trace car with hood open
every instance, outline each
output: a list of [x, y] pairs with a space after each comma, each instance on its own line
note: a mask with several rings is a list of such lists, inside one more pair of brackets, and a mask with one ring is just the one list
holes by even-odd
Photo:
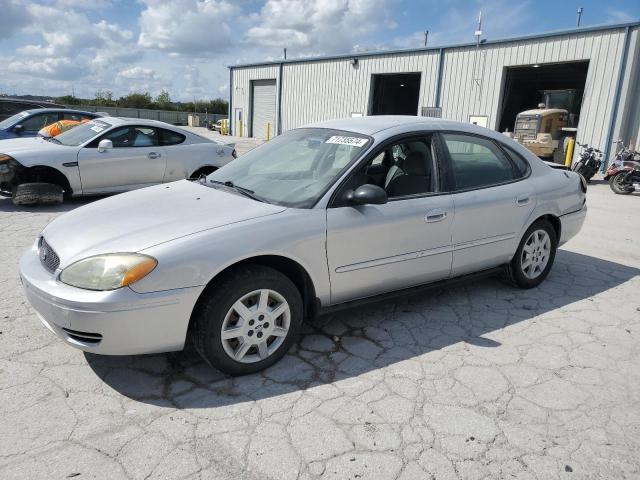
[[0, 142], [0, 195], [12, 197], [14, 203], [23, 205], [61, 200], [65, 197], [116, 193], [187, 178], [194, 178], [211, 173], [234, 159], [236, 155], [234, 145], [215, 141], [159, 121], [131, 118], [105, 117], [94, 119], [54, 137], [41, 137], [6, 140]]
[[295, 340], [303, 320], [339, 308], [465, 276], [499, 272], [517, 288], [534, 288], [546, 278], [554, 262], [556, 249], [579, 232], [586, 214], [586, 184], [576, 172], [552, 169], [524, 147], [498, 133], [474, 125], [415, 117], [379, 116], [330, 121], [288, 131], [199, 180], [184, 180], [129, 192], [92, 203], [58, 217], [45, 228], [21, 259], [20, 270], [26, 296], [46, 327], [71, 346], [99, 354], [115, 355], [140, 354], [181, 350], [189, 338], [208, 363], [230, 374], [252, 373], [267, 367], [283, 356]]

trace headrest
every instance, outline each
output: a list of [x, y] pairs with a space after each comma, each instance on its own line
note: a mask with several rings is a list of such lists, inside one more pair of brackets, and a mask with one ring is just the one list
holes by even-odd
[[425, 157], [423, 153], [419, 151], [413, 151], [415, 152], [410, 152], [403, 162], [402, 166], [402, 170], [408, 175], [419, 176], [423, 176], [427, 175]]

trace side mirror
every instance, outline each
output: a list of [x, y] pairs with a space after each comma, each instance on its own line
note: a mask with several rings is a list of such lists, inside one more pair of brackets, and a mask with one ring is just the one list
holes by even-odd
[[386, 191], [382, 188], [376, 185], [370, 184], [366, 184], [359, 187], [354, 191], [348, 192], [346, 196], [347, 201], [353, 204], [362, 205], [370, 204], [375, 205], [384, 204], [388, 202], [388, 197]]
[[18, 124], [13, 127], [13, 131], [16, 133], [22, 133], [24, 130], [24, 126], [22, 124]]
[[101, 153], [113, 148], [113, 144], [111, 140], [107, 139], [104, 139], [99, 142], [98, 147], [98, 151]]

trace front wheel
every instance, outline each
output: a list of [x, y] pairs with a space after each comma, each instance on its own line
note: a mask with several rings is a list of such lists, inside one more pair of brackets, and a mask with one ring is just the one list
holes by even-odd
[[527, 289], [538, 286], [547, 276], [554, 262], [557, 246], [557, 236], [554, 228], [547, 220], [538, 220], [526, 231], [512, 260], [506, 268], [506, 278], [514, 285], [520, 288]]
[[635, 189], [633, 185], [630, 185], [624, 181], [628, 172], [626, 171], [622, 171], [609, 178], [609, 184], [612, 191], [617, 194], [624, 195], [632, 193]]
[[194, 314], [192, 333], [196, 349], [211, 366], [231, 375], [243, 375], [261, 371], [281, 359], [290, 348], [298, 334], [303, 319], [303, 305], [300, 292], [290, 279], [275, 269], [258, 265], [249, 265], [228, 273], [205, 292]]

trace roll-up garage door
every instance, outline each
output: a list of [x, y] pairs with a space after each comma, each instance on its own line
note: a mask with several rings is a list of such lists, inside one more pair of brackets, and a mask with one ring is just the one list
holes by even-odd
[[253, 89], [252, 96], [253, 100], [252, 107], [252, 126], [251, 135], [256, 138], [267, 139], [267, 125], [269, 124], [269, 136], [273, 137], [274, 133], [276, 114], [276, 80], [255, 80], [252, 87]]

